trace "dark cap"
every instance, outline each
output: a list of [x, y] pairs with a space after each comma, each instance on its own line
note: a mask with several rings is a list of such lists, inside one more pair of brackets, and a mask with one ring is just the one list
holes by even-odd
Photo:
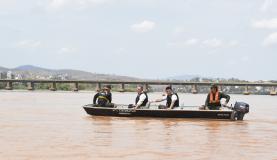
[[218, 89], [218, 86], [216, 84], [212, 84], [211, 87], [211, 89]]
[[111, 85], [105, 85], [104, 88], [106, 88], [111, 89]]
[[172, 87], [171, 86], [167, 86], [165, 89], [166, 90], [170, 90], [168, 89], [172, 90]]

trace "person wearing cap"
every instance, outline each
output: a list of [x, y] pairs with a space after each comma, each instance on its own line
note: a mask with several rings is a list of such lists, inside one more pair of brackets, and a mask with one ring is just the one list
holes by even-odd
[[157, 102], [159, 102], [166, 101], [166, 105], [159, 105], [159, 109], [174, 109], [175, 107], [179, 107], [179, 97], [177, 93], [174, 93], [171, 86], [167, 86], [169, 87], [166, 87], [165, 91], [166, 93], [167, 94], [163, 96], [163, 98], [155, 100], [156, 101], [152, 101], [152, 103]]
[[109, 103], [113, 102], [112, 101], [112, 96], [111, 89], [111, 85], [107, 85], [103, 87], [105, 88], [104, 89], [107, 93], [107, 98], [109, 99]]
[[110, 85], [107, 85], [102, 89], [103, 90], [95, 94], [93, 99], [93, 103], [95, 106], [106, 107], [113, 107], [114, 105], [114, 104], [110, 102], [112, 102], [112, 98], [111, 87]]
[[221, 106], [221, 101], [219, 101], [223, 98], [226, 99], [224, 104], [222, 105], [226, 106], [228, 103], [230, 99], [230, 96], [221, 92], [218, 91], [218, 86], [214, 84], [213, 84], [210, 89], [210, 93], [207, 96], [205, 103], [205, 109], [207, 109], [207, 106], [209, 110], [219, 110]]

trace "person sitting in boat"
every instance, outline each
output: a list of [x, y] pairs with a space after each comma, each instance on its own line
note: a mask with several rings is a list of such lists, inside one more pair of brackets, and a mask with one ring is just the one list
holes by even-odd
[[110, 102], [112, 102], [112, 98], [111, 87], [110, 85], [105, 85], [101, 92], [96, 93], [93, 99], [93, 103], [95, 106], [106, 107], [113, 107], [114, 105], [114, 104]]
[[221, 101], [219, 101], [223, 98], [226, 99], [224, 104], [222, 105], [226, 106], [228, 103], [230, 99], [230, 96], [221, 92], [218, 91], [218, 86], [214, 84], [213, 84], [210, 89], [210, 93], [207, 96], [205, 103], [204, 109], [206, 109], [208, 106], [208, 109], [213, 110], [219, 110], [221, 106]]
[[159, 105], [159, 109], [174, 109], [175, 107], [179, 107], [179, 97], [177, 93], [174, 93], [171, 86], [167, 86], [169, 87], [166, 87], [165, 92], [166, 90], [166, 95], [164, 95], [162, 99], [158, 99], [154, 101], [152, 101], [152, 103], [155, 102], [161, 102], [166, 100], [166, 105]]
[[148, 96], [146, 92], [144, 92], [143, 86], [138, 86], [137, 89], [137, 93], [138, 93], [136, 98], [135, 101], [134, 109], [136, 109], [146, 106], [148, 102]]

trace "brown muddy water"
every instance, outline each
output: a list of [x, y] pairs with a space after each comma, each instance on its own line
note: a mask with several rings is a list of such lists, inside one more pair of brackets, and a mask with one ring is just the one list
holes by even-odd
[[[238, 160], [266, 160], [277, 159], [277, 96], [260, 96], [252, 95], [248, 96], [238, 95], [231, 95], [231, 103], [238, 101], [244, 101], [250, 104], [250, 113], [245, 116], [245, 120], [241, 122], [192, 119], [164, 119], [142, 118], [98, 117], [88, 116], [81, 106], [92, 102], [93, 92], [80, 92], [76, 93], [66, 92], [43, 92], [36, 91], [32, 92], [18, 91], [0, 91], [0, 159], [6, 160], [29, 159], [52, 159], [56, 160], [61, 159], [78, 159], [82, 160], [93, 159], [139, 160], [158, 159], [208, 159], [219, 160], [223, 159]], [[204, 103], [206, 95], [200, 94], [195, 95], [189, 94], [180, 94], [181, 104], [188, 105], [200, 105]], [[128, 104], [133, 102], [135, 97], [135, 93], [114, 93], [113, 98], [115, 103], [124, 103]], [[160, 97], [161, 93], [149, 93], [150, 100]]]

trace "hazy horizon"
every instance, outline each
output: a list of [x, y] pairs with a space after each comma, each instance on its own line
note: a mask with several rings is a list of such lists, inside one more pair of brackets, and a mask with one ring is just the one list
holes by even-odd
[[[102, 73], [94, 72], [83, 70], [76, 69], [72, 68], [47, 68], [42, 66], [28, 65], [19, 65], [14, 67], [8, 68], [4, 66], [0, 66], [1, 67], [3, 67], [7, 69], [17, 69], [23, 67], [37, 67], [42, 69], [59, 70], [76, 70], [88, 72], [98, 74], [116, 75], [119, 76], [126, 76], [134, 78], [150, 79], [155, 80], [189, 80], [195, 78], [200, 78], [217, 79], [229, 79], [233, 78], [241, 80], [254, 81], [258, 81], [263, 79], [246, 80], [248, 79], [240, 79], [236, 77], [206, 77], [201, 75], [191, 74], [176, 75], [172, 75], [167, 77], [151, 78], [142, 77], [138, 77], [126, 75], [122, 75], [111, 73]], [[270, 79], [266, 79], [262, 80], [265, 81], [270, 81]], [[25, 69], [23, 70], [27, 70], [29, 69]], [[271, 80], [275, 80], [273, 79], [271, 79]]]
[[277, 80], [277, 74], [274, 70], [277, 57], [277, 2], [270, 0], [251, 0], [241, 1], [213, 0], [209, 1], [199, 0], [176, 0], [170, 1], [148, 0], [29, 0], [25, 1], [13, 0], [0, 0], [0, 50], [1, 66], [11, 68], [26, 64], [53, 69], [73, 69], [86, 71], [94, 73], [114, 74], [141, 78], [158, 79], [183, 75], [198, 75], [203, 77], [236, 78], [247, 80]]

